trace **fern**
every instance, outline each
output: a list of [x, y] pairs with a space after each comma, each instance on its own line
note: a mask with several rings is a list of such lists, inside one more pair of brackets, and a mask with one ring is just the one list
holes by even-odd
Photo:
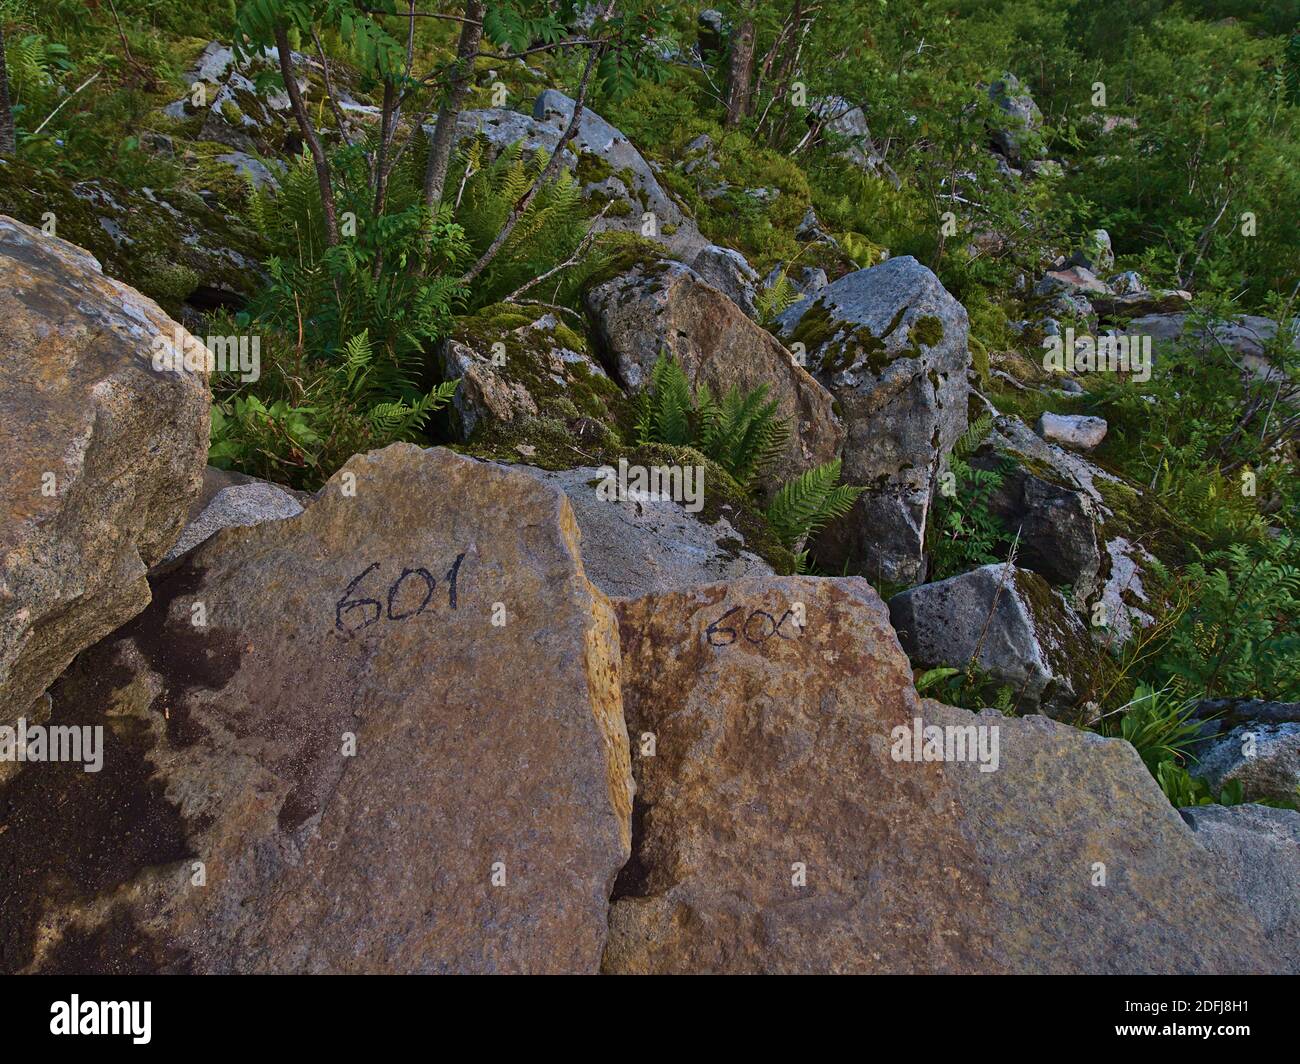
[[636, 422], [637, 442], [693, 446], [725, 469], [743, 489], [751, 489], [759, 477], [769, 470], [789, 439], [789, 426], [776, 416], [778, 402], [767, 399], [766, 384], [744, 393], [734, 385], [719, 403], [705, 384], [701, 384], [693, 396], [687, 377], [673, 356], [661, 351], [638, 402]]
[[805, 472], [782, 486], [771, 501], [766, 514], [771, 529], [784, 546], [796, 552], [797, 559], [805, 558], [800, 549], [805, 541], [831, 521], [848, 513], [864, 488], [839, 484], [842, 462], [837, 459]]
[[760, 324], [767, 326], [803, 297], [790, 280], [787, 270], [783, 270], [772, 284], [756, 294], [754, 302]]

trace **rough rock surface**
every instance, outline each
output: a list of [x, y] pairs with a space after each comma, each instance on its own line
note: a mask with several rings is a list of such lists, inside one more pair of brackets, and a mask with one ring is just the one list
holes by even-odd
[[1013, 74], [1005, 73], [1003, 78], [989, 86], [988, 93], [991, 100], [1008, 116], [1008, 120], [992, 131], [993, 142], [997, 149], [1013, 163], [1022, 162], [1022, 150], [1026, 134], [1041, 128], [1043, 120], [1041, 111], [1029, 93], [1023, 90], [1019, 81]]
[[[606, 909], [614, 877], [628, 856], [631, 793], [614, 614], [583, 574], [572, 510], [562, 493], [520, 473], [443, 451], [400, 444], [350, 460], [299, 518], [220, 531], [159, 584], [154, 605], [128, 628], [84, 654], [54, 690], [54, 721], [105, 726], [104, 771], [87, 774], [77, 765], [28, 765], [0, 791], [8, 831], [0, 835], [0, 969], [9, 970], [260, 972], [586, 972], [596, 969], [606, 937]], [[193, 884], [200, 861], [207, 885]], [[207, 625], [193, 624], [200, 603]]]
[[1201, 743], [1193, 750], [1198, 760], [1188, 768], [1192, 775], [1204, 780], [1213, 792], [1217, 792], [1227, 783], [1235, 780], [1241, 784], [1243, 796], [1247, 801], [1265, 799], [1295, 803], [1300, 796], [1300, 723], [1252, 723], [1240, 725], [1228, 732]]
[[1108, 429], [1105, 419], [1094, 416], [1045, 412], [1040, 415], [1036, 432], [1047, 441], [1086, 451], [1096, 448], [1104, 439]]
[[[615, 886], [604, 972], [1132, 972], [1281, 970], [1282, 963], [1129, 746], [1036, 718], [1009, 720], [919, 702], [881, 602], [864, 580], [754, 579], [618, 603], [627, 711], [637, 783], [635, 851]], [[922, 715], [931, 722], [1000, 727], [1000, 767], [894, 760], [895, 730]], [[1105, 864], [1106, 886], [1095, 885], [1098, 861]]]
[[[1190, 329], [1187, 313], [1158, 313], [1132, 318], [1125, 327], [1130, 334], [1149, 335], [1154, 344], [1179, 340], [1186, 331], [1190, 337], [1203, 344], [1221, 343], [1239, 356], [1244, 364], [1260, 379], [1275, 379], [1280, 371], [1267, 357], [1266, 348], [1277, 338], [1277, 323], [1269, 318], [1256, 315], [1242, 315], [1230, 321], [1220, 321], [1207, 328]], [[1300, 318], [1292, 320], [1290, 339], [1293, 344], [1300, 344]]]
[[1270, 940], [1288, 962], [1291, 974], [1300, 974], [1300, 812], [1245, 803], [1234, 807], [1205, 806], [1182, 809], [1179, 813], [1195, 833], [1195, 839], [1218, 859], [1226, 881], [1235, 887], [1242, 900], [1258, 918]]
[[1054, 716], [1069, 713], [1082, 692], [1080, 678], [1075, 675], [1077, 651], [1089, 639], [1086, 630], [1065, 603], [1038, 574], [1006, 564], [992, 564], [937, 582], [920, 586], [893, 596], [889, 605], [892, 622], [910, 659], [917, 667], [944, 666], [964, 668], [973, 660], [997, 683], [1010, 686], [1017, 712], [1043, 711]]
[[723, 514], [711, 525], [672, 500], [611, 499], [597, 490], [609, 474], [618, 475], [615, 467], [585, 467], [553, 472], [520, 465], [519, 469], [563, 490], [570, 500], [581, 536], [581, 549], [586, 575], [599, 590], [612, 597], [633, 597], [758, 574], [772, 574], [772, 567], [757, 555], [744, 549], [744, 540]]
[[1019, 533], [1018, 565], [1042, 575], [1051, 585], [1073, 587], [1076, 601], [1082, 603], [1090, 599], [1098, 589], [1102, 567], [1096, 507], [1086, 494], [1035, 475], [1019, 467], [1013, 467], [1003, 474], [1003, 484], [990, 499], [990, 510], [1012, 534]]
[[[655, 238], [688, 261], [709, 243], [659, 183], [647, 161], [624, 135], [589, 108], [584, 108], [575, 136], [565, 148], [564, 162], [580, 176], [585, 197], [598, 203], [619, 199], [633, 208], [625, 213], [610, 211], [598, 222], [598, 229], [642, 233], [644, 213], [655, 213]], [[572, 116], [575, 100], [550, 88], [536, 98], [532, 117], [504, 109], [466, 110], [457, 118], [457, 141], [480, 133], [497, 152], [518, 141], [525, 152], [541, 149], [552, 155]], [[581, 165], [584, 156], [594, 160], [591, 177]]]
[[553, 313], [518, 308], [503, 315], [489, 309], [459, 322], [453, 335], [442, 344], [440, 351], [444, 378], [461, 380], [453, 398], [453, 425], [459, 439], [466, 440], [482, 426], [501, 426], [542, 415], [592, 418], [600, 422], [614, 422], [614, 410], [623, 395], [589, 351], [585, 337], [561, 323]]
[[1072, 254], [1069, 260], [1070, 265], [1085, 267], [1095, 273], [1108, 270], [1114, 266], [1115, 258], [1110, 235], [1105, 229], [1098, 229], [1090, 232], [1085, 239], [1082, 246]]
[[833, 398], [774, 337], [743, 314], [733, 302], [689, 268], [677, 262], [666, 260], [640, 265], [590, 290], [585, 300], [612, 370], [632, 395], [646, 385], [662, 350], [674, 356], [694, 388], [706, 383], [717, 398], [734, 386], [745, 392], [766, 384], [769, 398], [778, 402], [778, 416], [788, 420], [792, 430], [785, 452], [770, 476], [773, 484], [839, 456], [845, 430], [832, 410]]
[[209, 392], [203, 370], [154, 370], [152, 359], [157, 338], [197, 345], [189, 350], [206, 356], [206, 351], [149, 299], [105, 276], [90, 254], [11, 219], [0, 217], [0, 447], [6, 467], [5, 489], [0, 498], [0, 725], [20, 717], [78, 653], [141, 611], [151, 599], [145, 573], [174, 543], [202, 479], [209, 433]]
[[163, 563], [173, 561], [226, 527], [255, 525], [266, 521], [281, 520], [296, 516], [302, 512], [303, 506], [292, 493], [277, 485], [267, 482], [255, 480], [247, 483], [231, 485], [218, 491], [198, 515], [187, 523], [176, 543], [163, 558]]
[[718, 245], [710, 244], [701, 250], [692, 263], [692, 267], [705, 281], [725, 294], [750, 318], [757, 319], [758, 315], [755, 302], [759, 279], [756, 272], [741, 253]]
[[[1102, 319], [1131, 319], [1136, 317], [1177, 312], [1183, 310], [1191, 300], [1191, 294], [1184, 290], [1163, 289], [1155, 291], [1124, 291], [1112, 296], [1101, 294], [1090, 297], [1091, 306]], [[1137, 274], [1122, 274], [1120, 278], [1126, 278]]]
[[925, 527], [941, 462], [967, 425], [969, 351], [967, 313], [930, 270], [909, 256], [898, 256], [872, 268], [847, 274], [779, 318], [781, 334], [788, 344], [804, 344], [807, 364], [836, 398], [847, 429], [843, 470], [843, 481], [867, 487], [851, 514], [826, 529], [813, 550], [821, 563], [835, 570], [849, 559], [865, 566], [865, 571], [894, 582], [914, 582], [922, 577]]

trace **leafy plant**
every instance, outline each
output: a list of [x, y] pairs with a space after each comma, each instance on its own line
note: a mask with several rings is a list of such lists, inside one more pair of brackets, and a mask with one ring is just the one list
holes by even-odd
[[799, 571], [805, 571], [807, 564], [807, 552], [801, 549], [806, 540], [831, 521], [848, 513], [865, 488], [840, 484], [841, 461], [837, 459], [805, 472], [784, 484], [776, 493], [766, 512], [769, 524], [783, 545], [794, 551]]
[[[1145, 684], [1139, 684], [1133, 696], [1121, 710], [1118, 720], [1118, 734], [1133, 745], [1153, 775], [1161, 764], [1168, 762], [1185, 763], [1189, 747], [1196, 741], [1204, 722], [1193, 717], [1195, 702], [1178, 698], [1168, 687], [1154, 688]], [[1113, 722], [1109, 728], [1112, 734], [1116, 730]]]
[[948, 461], [949, 480], [942, 481], [935, 503], [929, 530], [932, 571], [936, 580], [967, 571], [977, 566], [1001, 561], [1011, 537], [1001, 521], [990, 509], [990, 502], [1005, 482], [1003, 472], [973, 466], [968, 460], [987, 435], [993, 419], [987, 414], [971, 424], [955, 445]]
[[717, 402], [706, 385], [701, 385], [692, 396], [689, 380], [674, 357], [662, 351], [651, 371], [651, 377], [638, 402], [636, 426], [637, 442], [693, 446], [724, 468], [744, 488], [749, 489], [778, 456], [788, 439], [789, 427], [776, 416], [777, 402], [768, 398], [765, 384], [743, 394], [735, 385]]

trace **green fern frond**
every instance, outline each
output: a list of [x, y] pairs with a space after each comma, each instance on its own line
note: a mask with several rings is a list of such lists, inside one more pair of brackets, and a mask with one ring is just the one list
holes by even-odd
[[782, 486], [775, 495], [767, 510], [767, 519], [774, 533], [786, 547], [793, 549], [832, 520], [847, 514], [864, 489], [856, 486], [840, 485], [841, 461], [837, 459], [807, 471]]

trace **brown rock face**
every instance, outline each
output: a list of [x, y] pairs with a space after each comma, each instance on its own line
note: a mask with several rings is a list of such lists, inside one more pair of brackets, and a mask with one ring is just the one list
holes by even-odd
[[0, 835], [0, 879], [13, 891], [0, 901], [0, 970], [267, 972], [579, 972], [596, 970], [605, 940], [607, 903], [614, 878], [629, 853], [631, 786], [620, 696], [617, 633], [613, 610], [584, 577], [572, 513], [563, 493], [503, 467], [403, 444], [351, 459], [300, 517], [218, 532], [160, 581], [151, 607], [124, 630], [84, 654], [54, 690], [54, 723], [104, 726], [104, 770], [85, 774], [79, 765], [27, 764], [0, 792], [8, 831]]
[[167, 551], [181, 531], [189, 504], [201, 485], [210, 427], [206, 373], [153, 369], [153, 344], [160, 337], [172, 339], [179, 328], [153, 301], [103, 275], [90, 254], [11, 219], [0, 217], [0, 448], [6, 468], [4, 492], [0, 493], [0, 726], [15, 722], [79, 652], [135, 615], [150, 601], [145, 571]]
[[[889, 731], [920, 713], [908, 666], [878, 596], [864, 580], [763, 577], [618, 603], [624, 657], [625, 703], [637, 782], [637, 850], [615, 889], [606, 972], [843, 972], [968, 971], [978, 969], [988, 931], [965, 915], [982, 907], [984, 883], [968, 873], [976, 864], [972, 845], [946, 810], [949, 796], [938, 764], [898, 766], [889, 759]], [[655, 757], [643, 756], [647, 733], [654, 736]], [[794, 885], [802, 864], [807, 886]]]
[[[632, 859], [615, 886], [604, 972], [1143, 972], [1283, 970], [1254, 917], [1231, 894], [1127, 743], [1102, 739], [1038, 717], [1019, 720], [920, 703], [882, 603], [864, 580], [762, 577], [618, 603], [625, 683], [624, 698], [638, 787]], [[905, 759], [918, 716], [926, 725], [953, 726], [948, 751], [967, 751], [968, 761]]]
[[733, 302], [687, 266], [666, 260], [647, 266], [643, 264], [590, 291], [586, 301], [615, 372], [631, 395], [645, 388], [661, 350], [675, 356], [694, 389], [705, 383], [717, 398], [734, 386], [744, 393], [766, 384], [768, 399], [778, 401], [777, 415], [789, 423], [791, 431], [786, 451], [770, 476], [772, 486], [840, 455], [846, 433], [832, 409], [832, 397], [770, 333], [747, 317]]

